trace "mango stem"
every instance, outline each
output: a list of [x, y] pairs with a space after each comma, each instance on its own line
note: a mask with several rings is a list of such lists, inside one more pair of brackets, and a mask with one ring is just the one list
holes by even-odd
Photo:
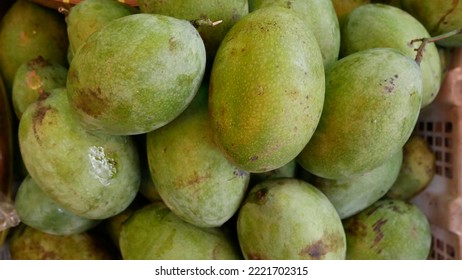
[[204, 18], [200, 19], [192, 20], [190, 22], [196, 29], [202, 26], [207, 26], [212, 27], [220, 24], [224, 21], [222, 20], [213, 21], [209, 18]]
[[429, 43], [433, 43], [459, 34], [462, 34], [462, 28], [459, 28], [443, 34], [433, 37], [427, 38], [423, 38], [415, 39], [410, 42], [411, 45], [416, 42], [421, 42], [420, 46], [418, 48], [414, 49], [417, 53], [415, 59], [415, 60], [419, 66], [423, 58], [423, 53], [425, 48]]

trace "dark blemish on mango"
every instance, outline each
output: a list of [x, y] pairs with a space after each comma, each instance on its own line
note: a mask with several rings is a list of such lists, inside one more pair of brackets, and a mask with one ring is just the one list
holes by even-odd
[[242, 177], [246, 175], [247, 173], [246, 171], [238, 169], [235, 169], [233, 173], [234, 175], [238, 177]]
[[305, 247], [299, 254], [299, 255], [303, 257], [308, 255], [309, 259], [318, 260], [323, 259], [328, 253], [333, 252], [338, 250], [340, 244], [345, 244], [345, 240], [343, 235], [336, 233], [324, 233], [323, 237], [315, 242]]
[[387, 219], [381, 218], [371, 226], [374, 232], [376, 235], [376, 237], [374, 238], [372, 246], [374, 246], [376, 245], [383, 239], [384, 235], [382, 230], [382, 226], [386, 224], [388, 221]]
[[365, 237], [367, 234], [367, 229], [366, 225], [356, 218], [352, 218], [348, 220], [347, 221], [344, 226], [345, 226], [345, 231], [354, 236], [361, 237]]
[[101, 89], [98, 87], [95, 89], [88, 88], [86, 89], [80, 89], [78, 92], [78, 98], [75, 99], [75, 103], [76, 107], [87, 114], [91, 116], [96, 117], [102, 114], [102, 110], [108, 106], [109, 100], [103, 97], [101, 93]]
[[292, 7], [292, 1], [287, 1], [286, 3], [286, 7], [289, 9], [293, 8]]
[[33, 59], [32, 60], [27, 62], [27, 66], [31, 68], [47, 67], [52, 65], [51, 64], [51, 63], [43, 58], [41, 55], [40, 55]]
[[175, 37], [171, 37], [169, 40], [169, 50], [172, 52], [176, 51], [176, 50], [178, 47], [178, 42]]
[[258, 161], [258, 157], [259, 156], [255, 155], [251, 157], [250, 160], [252, 162], [256, 161], [257, 159]]
[[35, 138], [40, 144], [40, 138], [37, 131], [38, 127], [42, 124], [45, 117], [48, 111], [53, 110], [55, 110], [50, 106], [41, 106], [40, 102], [37, 109], [34, 113], [32, 117], [32, 126]]
[[310, 259], [319, 260], [327, 253], [327, 251], [322, 239], [320, 239], [314, 243], [307, 246], [299, 253], [299, 255], [304, 256], [308, 256]]
[[263, 205], [266, 203], [268, 196], [268, 189], [266, 188], [262, 188], [250, 194], [248, 198], [248, 203], [251, 203], [259, 205]]
[[38, 92], [38, 96], [39, 95], [37, 100], [42, 101], [48, 98], [50, 94], [50, 93], [42, 89], [41, 88]]

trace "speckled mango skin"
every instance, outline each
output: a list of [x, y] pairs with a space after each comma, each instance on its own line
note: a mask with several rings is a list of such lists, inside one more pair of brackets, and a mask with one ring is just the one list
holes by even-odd
[[339, 60], [326, 74], [326, 90], [324, 107], [320, 121], [312, 138], [297, 158], [297, 162], [308, 171], [320, 177], [338, 180], [360, 175], [375, 169], [393, 154], [397, 153], [404, 145], [411, 134], [418, 118], [422, 97], [422, 79], [420, 71], [415, 61], [405, 56], [397, 50], [389, 48], [377, 48], [355, 53]]
[[135, 212], [122, 226], [119, 239], [120, 249], [123, 259], [129, 260], [227, 260], [243, 259], [239, 248], [221, 228], [201, 228], [185, 222], [168, 209], [162, 202], [155, 202]]
[[383, 197], [392, 186], [398, 176], [403, 158], [403, 153], [401, 149], [400, 151], [387, 160], [378, 167], [364, 174], [352, 178], [337, 180], [333, 180], [317, 177], [313, 180], [312, 184], [323, 192], [329, 199], [336, 209], [341, 219], [347, 218], [359, 212], [368, 207]]
[[390, 199], [382, 199], [355, 215], [343, 221], [346, 234], [347, 244], [347, 259], [352, 260], [425, 260], [430, 252], [431, 240], [431, 232], [429, 222], [421, 210], [415, 205], [400, 200]]
[[64, 209], [44, 193], [37, 185], [29, 175], [22, 182], [19, 187], [15, 199], [15, 208], [22, 223], [49, 234], [60, 235], [66, 235], [82, 233], [95, 226], [101, 221], [97, 220], [93, 220], [80, 217]]
[[68, 71], [66, 67], [53, 61], [49, 61], [40, 56], [20, 65], [15, 74], [12, 89], [12, 99], [14, 111], [19, 120], [27, 107], [41, 97], [45, 97], [51, 89], [65, 87]]
[[220, 151], [214, 142], [210, 126], [207, 107], [207, 90], [197, 95], [192, 106], [172, 122], [158, 129], [147, 134], [147, 153], [150, 172], [154, 185], [163, 201], [177, 216], [194, 225], [201, 227], [220, 227], [237, 212], [245, 196], [249, 180], [250, 174], [240, 170], [228, 161]]
[[[408, 12], [420, 21], [426, 28], [432, 36], [440, 35], [462, 27], [462, 2], [458, 1], [429, 1], [407, 0], [401, 0], [402, 9]], [[462, 46], [462, 35], [461, 34], [436, 42], [436, 44], [446, 47], [457, 47]]]
[[[367, 4], [359, 7], [350, 13], [346, 18], [341, 30], [341, 55], [344, 56], [363, 50], [371, 48], [395, 48], [414, 60], [416, 56], [415, 48], [421, 45], [419, 42], [410, 45], [411, 40], [422, 38], [429, 38], [430, 35], [423, 25], [415, 18], [401, 9], [392, 6], [380, 4]], [[420, 66], [422, 73], [423, 86], [421, 107], [423, 108], [430, 104], [436, 97], [441, 85], [442, 78], [442, 74], [440, 58], [438, 51], [434, 43], [427, 45]]]
[[0, 71], [4, 79], [7, 90], [11, 91], [15, 74], [20, 65], [40, 55], [46, 59], [63, 65], [67, 65], [67, 57], [68, 39], [64, 17], [55, 11], [28, 0], [19, 0], [14, 3], [1, 20], [0, 25]]
[[69, 14], [65, 17], [69, 42], [69, 48], [72, 53], [75, 53], [78, 48], [82, 45], [90, 35], [99, 30], [110, 21], [125, 16], [133, 14], [137, 11], [133, 8], [118, 1], [98, 0], [89, 0], [85, 1], [82, 1], [71, 7]]
[[201, 83], [205, 69], [206, 56], [203, 42], [198, 32], [188, 21], [160, 15], [148, 14], [134, 14], [113, 20], [91, 35], [75, 53], [68, 72], [67, 86], [70, 105], [85, 128], [91, 131], [114, 135], [130, 135], [146, 133], [162, 126], [171, 121], [184, 111], [195, 95]]
[[241, 249], [246, 259], [302, 260], [300, 259], [314, 260], [345, 259], [346, 242], [345, 235], [341, 221], [334, 207], [323, 193], [305, 181], [291, 178], [280, 178], [265, 181], [257, 185], [252, 189], [238, 214], [237, 233]]
[[268, 7], [254, 11], [235, 24], [227, 34], [219, 48], [211, 72], [209, 95], [209, 112], [215, 141], [228, 159], [239, 168], [254, 173], [269, 171], [280, 167], [293, 160], [310, 139], [318, 123], [323, 106], [325, 83], [322, 57], [314, 35], [305, 27], [305, 23], [293, 12], [288, 9], [280, 7]]
[[71, 235], [63, 236], [48, 234], [23, 224], [13, 230], [9, 243], [12, 260], [112, 260], [114, 257], [108, 247], [105, 247], [104, 242], [85, 232]]
[[289, 1], [285, 0], [255, 0], [255, 9], [257, 9], [272, 6], [280, 6], [290, 9], [296, 13], [305, 21], [307, 28], [311, 30], [316, 38], [321, 52], [325, 69], [327, 69], [338, 59], [340, 48], [340, 32], [339, 23], [333, 4], [331, 0], [293, 0]]
[[69, 211], [79, 216], [91, 219], [104, 219], [120, 213], [131, 203], [139, 189], [140, 180], [139, 159], [136, 149], [130, 137], [124, 136], [114, 136], [89, 133], [81, 126], [74, 116], [69, 106], [65, 89], [54, 89], [45, 100], [40, 100], [27, 108], [22, 117], [19, 124], [19, 145], [24, 164], [31, 177], [47, 195]]

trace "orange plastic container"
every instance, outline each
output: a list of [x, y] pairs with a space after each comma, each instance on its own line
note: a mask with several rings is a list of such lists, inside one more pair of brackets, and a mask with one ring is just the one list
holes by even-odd
[[415, 133], [424, 137], [436, 155], [436, 174], [427, 188], [412, 200], [426, 215], [431, 223], [433, 240], [431, 252], [429, 256], [430, 259], [462, 259], [462, 47], [454, 50], [450, 65], [437, 98], [428, 106], [421, 111], [418, 122], [415, 129]]

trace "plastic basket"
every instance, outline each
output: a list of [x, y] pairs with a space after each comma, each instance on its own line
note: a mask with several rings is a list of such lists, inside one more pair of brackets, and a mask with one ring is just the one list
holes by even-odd
[[451, 64], [437, 98], [428, 106], [421, 111], [418, 122], [415, 129], [415, 133], [424, 137], [436, 155], [436, 174], [427, 188], [412, 200], [425, 214], [430, 221], [432, 232], [432, 246], [429, 259], [462, 259], [462, 47], [454, 51]]

